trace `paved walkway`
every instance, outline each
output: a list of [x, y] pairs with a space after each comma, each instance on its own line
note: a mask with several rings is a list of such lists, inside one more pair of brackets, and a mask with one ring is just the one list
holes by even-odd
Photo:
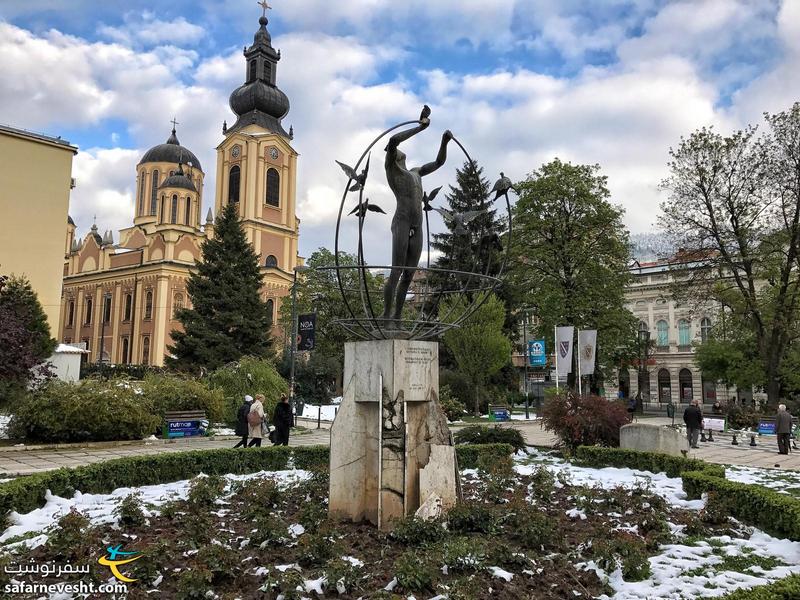
[[[196, 438], [181, 440], [99, 444], [65, 444], [58, 447], [0, 447], [0, 479], [41, 472], [64, 467], [73, 467], [115, 458], [191, 450], [233, 447], [238, 438], [226, 437]], [[740, 446], [731, 445], [731, 435], [716, 435], [714, 442], [700, 442], [700, 449], [690, 451], [689, 456], [698, 457], [713, 463], [800, 470], [800, 451], [786, 456], [778, 455], [775, 440], [771, 437], [757, 438], [758, 447], [749, 447], [749, 439], [739, 439]], [[539, 421], [515, 421], [501, 425], [521, 429], [527, 443], [541, 447], [554, 447], [557, 438], [543, 429]], [[313, 429], [307, 432], [290, 436], [290, 446], [330, 444], [329, 429]], [[643, 422], [665, 425], [671, 423], [669, 419], [661, 417], [650, 418], [644, 417]], [[455, 426], [454, 430], [464, 426]]]

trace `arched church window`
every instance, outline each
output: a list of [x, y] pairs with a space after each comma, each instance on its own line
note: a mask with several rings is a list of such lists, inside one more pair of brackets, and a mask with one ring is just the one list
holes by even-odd
[[157, 194], [158, 186], [159, 174], [158, 170], [154, 170], [152, 174], [151, 200], [150, 211], [150, 215], [155, 216], [157, 212], [157, 202], [158, 198]]
[[133, 298], [131, 293], [125, 295], [124, 311], [124, 315], [123, 320], [126, 321], [130, 321], [132, 316], [132, 300]]
[[149, 365], [150, 361], [150, 336], [144, 336], [142, 342], [142, 365]]
[[178, 196], [173, 194], [171, 204], [171, 217], [170, 221], [172, 225], [177, 223], [178, 207]]
[[278, 261], [275, 255], [268, 255], [266, 259], [265, 264], [266, 267], [275, 268], [278, 266]]
[[711, 337], [712, 325], [711, 321], [708, 317], [704, 317], [701, 322], [701, 339], [704, 343]]
[[145, 211], [144, 201], [145, 189], [145, 173], [142, 169], [139, 180], [139, 198], [138, 215], [144, 215]]
[[280, 176], [277, 170], [273, 168], [267, 170], [266, 191], [266, 204], [277, 207], [279, 206], [280, 188]]
[[268, 325], [271, 326], [274, 321], [274, 300], [268, 299], [266, 303], [266, 308], [268, 316]]
[[123, 337], [122, 339], [121, 360], [122, 364], [129, 364], [129, 340], [127, 337]]
[[256, 78], [256, 74], [257, 62], [254, 58], [249, 64], [249, 69], [248, 82], [253, 82]]
[[263, 68], [263, 80], [268, 83], [271, 81], [271, 65], [269, 61], [265, 60], [264, 59]]
[[182, 293], [175, 293], [173, 301], [173, 319], [177, 318], [177, 314], [184, 306], [184, 297]]
[[240, 167], [237, 164], [230, 169], [229, 176], [229, 192], [228, 199], [229, 203], [238, 203], [240, 194]]
[[184, 222], [187, 226], [191, 224], [191, 205], [192, 207], [191, 197], [187, 196], [185, 203], [185, 217]]
[[74, 320], [75, 304], [74, 300], [70, 300], [68, 304], [67, 315], [67, 327], [72, 327], [74, 324]]
[[145, 311], [144, 319], [152, 319], [153, 301], [153, 294], [152, 290], [147, 290], [145, 297]]
[[85, 318], [84, 323], [85, 325], [89, 325], [92, 323], [93, 307], [93, 301], [91, 297], [87, 297], [86, 300]]

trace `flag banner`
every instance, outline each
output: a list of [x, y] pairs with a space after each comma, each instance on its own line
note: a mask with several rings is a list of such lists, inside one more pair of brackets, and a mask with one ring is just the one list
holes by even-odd
[[297, 351], [309, 351], [314, 350], [315, 346], [316, 313], [298, 315], [298, 326]]
[[593, 375], [595, 368], [596, 356], [597, 330], [583, 330], [578, 332], [578, 349], [579, 371], [581, 375]]
[[556, 343], [557, 365], [557, 371], [559, 376], [568, 374], [572, 372], [573, 342], [574, 338], [574, 327], [570, 326], [556, 328]]
[[528, 343], [528, 354], [529, 366], [536, 367], [545, 367], [547, 362], [546, 357], [546, 351], [545, 340], [530, 340]]

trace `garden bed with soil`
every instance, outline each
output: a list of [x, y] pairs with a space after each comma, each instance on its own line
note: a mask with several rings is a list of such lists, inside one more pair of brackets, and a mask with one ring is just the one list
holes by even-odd
[[[356, 598], [465, 600], [561, 598], [694, 598], [719, 596], [726, 591], [765, 583], [800, 571], [800, 543], [777, 539], [727, 518], [716, 499], [687, 500], [678, 478], [626, 469], [577, 467], [551, 454], [533, 451], [531, 455], [517, 454], [514, 459], [485, 461], [480, 469], [463, 471], [465, 501], [432, 523], [411, 519], [399, 522], [391, 535], [378, 532], [372, 526], [330, 522], [327, 518], [327, 477], [324, 472], [286, 471], [198, 478], [169, 484], [119, 489], [110, 494], [77, 494], [71, 499], [50, 496], [45, 506], [24, 515], [11, 514], [9, 526], [0, 537], [2, 567], [29, 562], [88, 566], [87, 581], [108, 582], [110, 571], [96, 562], [111, 546], [141, 553], [141, 558], [121, 570], [138, 581], [129, 584], [128, 598], [285, 598]], [[28, 583], [58, 582], [54, 577], [16, 576]], [[3, 586], [12, 577], [0, 568]]]

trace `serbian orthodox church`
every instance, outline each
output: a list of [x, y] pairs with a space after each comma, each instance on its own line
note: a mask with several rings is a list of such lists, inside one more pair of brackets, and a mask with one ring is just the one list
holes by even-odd
[[[180, 144], [174, 121], [168, 140], [146, 151], [136, 168], [135, 212], [131, 226], [120, 231], [116, 242], [111, 231], [101, 234], [96, 225], [80, 239], [72, 219], [68, 219], [59, 338], [64, 343], [85, 342], [90, 352], [88, 360], [163, 366], [173, 330], [180, 328], [175, 311], [191, 303], [185, 287], [192, 267], [201, 257], [201, 242], [214, 236], [213, 215], [209, 208], [203, 223], [204, 169], [193, 152]], [[237, 118], [232, 126], [223, 125], [223, 139], [217, 148], [216, 185], [213, 214], [217, 214], [226, 203], [236, 203], [247, 237], [261, 261], [264, 277], [263, 295], [276, 321], [281, 300], [289, 294], [293, 271], [298, 262], [299, 220], [296, 216], [296, 184], [297, 154], [291, 144], [293, 133], [284, 129], [282, 119], [289, 113], [289, 98], [277, 87], [277, 67], [281, 54], [272, 47], [267, 18], [262, 16], [252, 45], [244, 50], [246, 82], [230, 94], [230, 106]], [[273, 336], [283, 336], [283, 331], [273, 325]]]

